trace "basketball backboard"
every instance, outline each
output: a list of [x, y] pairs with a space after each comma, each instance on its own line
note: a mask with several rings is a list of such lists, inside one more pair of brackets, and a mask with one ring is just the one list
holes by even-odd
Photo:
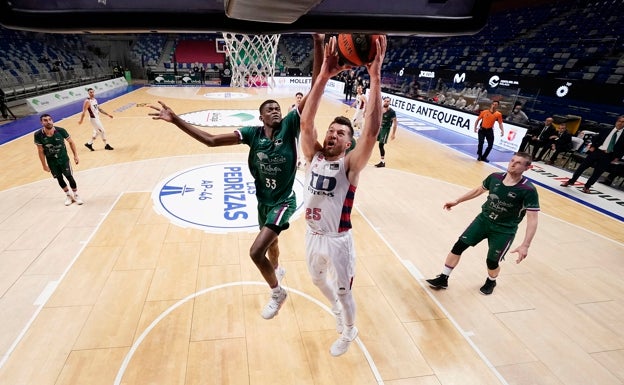
[[300, 33], [316, 32], [323, 33], [357, 32], [362, 33], [384, 33], [392, 35], [417, 35], [438, 36], [472, 34], [484, 27], [488, 17], [492, 0], [238, 0], [62, 0], [52, 1], [30, 0], [0, 0], [0, 24], [8, 28], [48, 32], [86, 33], [169, 32], [225, 32], [255, 34]]

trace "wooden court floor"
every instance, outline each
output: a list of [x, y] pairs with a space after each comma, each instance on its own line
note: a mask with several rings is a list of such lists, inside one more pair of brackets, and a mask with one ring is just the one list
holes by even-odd
[[[284, 108], [292, 103], [293, 95], [246, 89], [246, 99], [207, 99], [204, 95], [225, 89], [195, 88], [143, 88], [102, 105], [116, 117], [103, 120], [114, 151], [103, 151], [99, 140], [93, 153], [83, 146], [92, 132], [88, 124], [78, 126], [78, 114], [55, 123], [68, 130], [76, 142], [81, 159], [75, 173], [84, 205], [63, 206], [64, 194], [41, 168], [30, 134], [0, 148], [4, 176], [0, 181], [0, 385], [196, 384], [342, 384], [439, 385], [462, 384], [624, 384], [624, 224], [538, 186], [542, 208], [538, 231], [527, 259], [517, 266], [511, 254], [504, 263], [495, 294], [485, 297], [477, 292], [485, 277], [485, 244], [467, 250], [446, 291], [432, 291], [422, 280], [439, 274], [444, 258], [457, 237], [477, 213], [483, 200], [478, 198], [445, 212], [441, 205], [478, 185], [486, 175], [498, 169], [401, 129], [386, 149], [387, 168], [377, 169], [378, 154], [376, 149], [355, 196], [354, 229], [358, 259], [354, 293], [357, 304], [358, 339], [345, 356], [332, 358], [327, 350], [337, 335], [326, 304], [308, 277], [303, 256], [304, 223], [300, 217], [279, 238], [289, 297], [276, 319], [265, 321], [258, 313], [268, 298], [268, 290], [247, 254], [255, 233], [214, 234], [175, 225], [153, 210], [151, 191], [164, 178], [177, 171], [214, 162], [245, 162], [247, 146], [207, 149], [171, 125], [148, 118], [145, 104], [163, 100], [179, 113], [211, 109], [255, 109], [268, 97], [278, 100]], [[321, 133], [333, 116], [346, 113], [344, 105], [327, 98], [316, 121]], [[214, 132], [226, 132], [232, 128], [215, 128]], [[524, 236], [523, 226], [514, 245]]]

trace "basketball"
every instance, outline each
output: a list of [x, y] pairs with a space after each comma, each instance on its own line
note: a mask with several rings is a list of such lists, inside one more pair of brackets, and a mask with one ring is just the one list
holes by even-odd
[[368, 34], [339, 34], [337, 37], [337, 49], [341, 65], [345, 64], [355, 66], [362, 66], [371, 62], [374, 60], [376, 53], [376, 42], [380, 35]]

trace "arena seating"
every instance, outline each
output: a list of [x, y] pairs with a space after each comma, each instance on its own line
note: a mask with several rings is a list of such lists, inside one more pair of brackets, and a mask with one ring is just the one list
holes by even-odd
[[7, 101], [33, 96], [55, 90], [110, 77], [111, 71], [97, 55], [90, 51], [84, 40], [79, 35], [56, 35], [24, 32], [0, 28], [0, 50], [3, 54], [0, 58], [0, 85], [6, 96]]
[[[472, 71], [485, 74], [497, 74], [539, 79], [568, 79], [592, 84], [619, 85], [624, 83], [624, 23], [619, 22], [619, 15], [624, 14], [624, 2], [617, 0], [587, 1], [580, 6], [561, 0], [538, 5], [527, 6], [521, 2], [510, 2], [506, 8], [493, 10], [486, 27], [474, 35], [426, 37], [391, 36], [384, 66], [384, 81], [386, 89], [400, 92], [419, 79], [413, 73], [422, 70]], [[114, 42], [122, 38], [118, 36], [45, 34], [0, 29], [0, 85], [10, 99], [44, 92], [48, 89], [64, 87], [68, 84], [111, 73], [111, 51], [98, 56], [88, 48], [96, 39]], [[128, 38], [130, 69], [135, 78], [144, 78], [147, 68], [154, 70], [173, 71], [173, 52], [177, 50], [177, 69], [191, 69], [195, 63], [205, 64], [207, 70], [215, 66], [211, 61], [216, 59], [190, 56], [186, 58], [184, 47], [218, 38], [220, 34], [154, 34], [136, 34]], [[530, 99], [524, 98], [526, 112], [533, 120], [542, 120], [546, 115], [557, 114], [561, 115], [572, 114], [581, 115], [586, 120], [612, 123], [614, 110], [611, 106], [581, 102], [562, 101], [540, 95]], [[277, 75], [309, 75], [311, 68], [311, 54], [312, 42], [309, 35], [286, 34], [281, 37], [276, 58]], [[419, 84], [421, 91], [439, 86], [433, 82], [423, 83]], [[57, 71], [53, 71], [53, 59], [58, 59], [62, 64]], [[92, 65], [93, 69], [83, 68], [83, 58]], [[406, 77], [397, 78], [398, 71], [405, 71]], [[513, 99], [520, 95], [501, 95]], [[46, 62], [40, 60], [46, 57], [50, 59]]]

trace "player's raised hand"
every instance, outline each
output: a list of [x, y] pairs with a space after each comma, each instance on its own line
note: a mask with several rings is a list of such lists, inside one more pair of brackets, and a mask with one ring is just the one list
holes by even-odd
[[167, 106], [163, 103], [164, 102], [159, 101], [157, 102], [162, 106], [160, 107], [159, 107], [151, 105], [149, 107], [159, 112], [154, 113], [150, 113], [147, 115], [152, 116], [152, 119], [156, 120], [161, 119], [159, 120], [164, 120], [168, 122], [172, 122], [175, 115], [175, 113]]
[[384, 59], [386, 51], [387, 45], [387, 35], [380, 35], [378, 39], [375, 40], [376, 48], [376, 52], [375, 59], [370, 63], [366, 64], [366, 67], [369, 74], [374, 73], [381, 73], [381, 69]]
[[337, 49], [336, 38], [335, 36], [331, 36], [325, 45], [324, 50], [324, 58], [323, 63], [321, 68], [321, 72], [325, 72], [330, 78], [337, 75], [344, 70], [351, 68], [351, 66], [339, 64], [339, 57]]

